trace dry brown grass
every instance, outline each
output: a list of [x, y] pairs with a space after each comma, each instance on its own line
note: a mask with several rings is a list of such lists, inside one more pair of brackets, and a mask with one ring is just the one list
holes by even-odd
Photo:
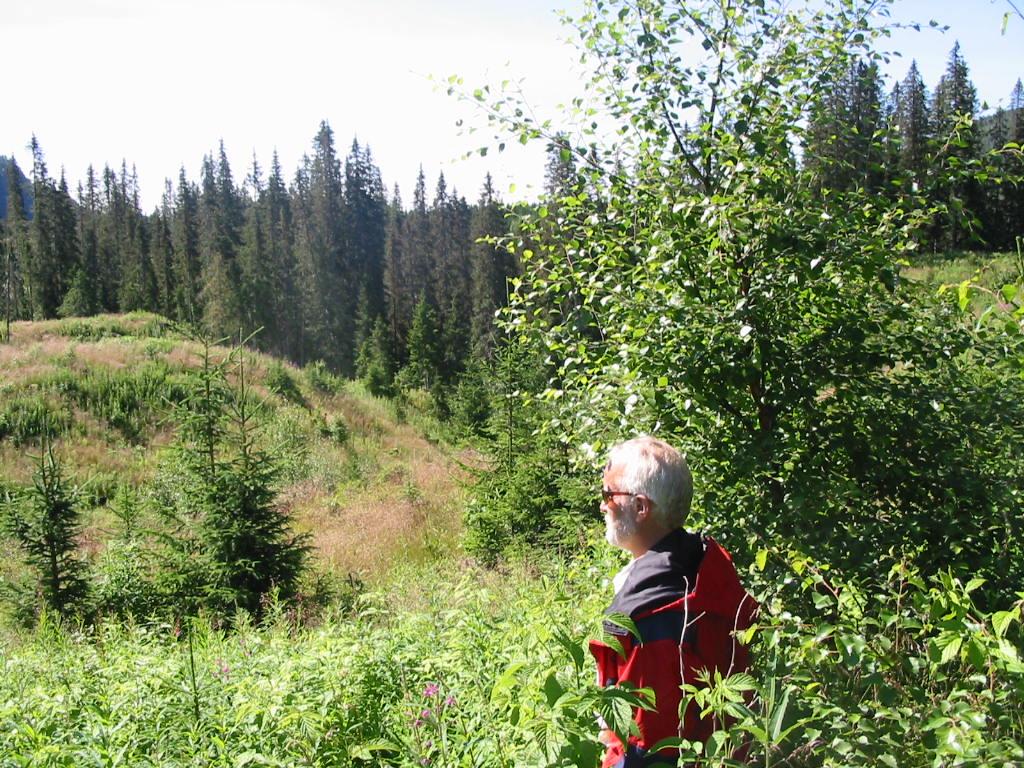
[[[374, 580], [386, 574], [396, 562], [422, 559], [441, 548], [450, 553], [459, 537], [467, 466], [474, 467], [479, 459], [469, 451], [457, 454], [424, 438], [412, 425], [395, 423], [389, 404], [348, 387], [333, 396], [312, 390], [302, 370], [283, 362], [311, 406], [306, 425], [310, 476], [282, 489], [277, 502], [293, 516], [296, 530], [310, 532], [315, 556], [338, 570]], [[16, 324], [11, 345], [0, 344], [0, 399], [5, 388], [66, 366], [79, 373], [98, 368], [118, 369], [155, 357], [145, 338], [109, 337], [94, 340], [66, 338], [57, 333], [59, 321]], [[121, 482], [140, 488], [153, 479], [161, 451], [173, 438], [171, 425], [163, 425], [144, 437], [144, 446], [130, 446], [102, 420], [75, 410], [75, 433], [57, 442], [56, 451], [76, 483], [99, 477], [104, 483]], [[18, 447], [0, 439], [0, 476], [23, 486], [30, 483], [35, 467], [32, 447]], [[88, 511], [81, 546], [91, 554], [101, 551], [110, 532], [111, 513], [103, 508]], [[172, 369], [196, 368], [201, 360], [197, 343], [183, 340], [161, 356]], [[273, 360], [256, 352], [247, 356], [247, 369], [259, 395], [269, 395], [262, 382]], [[329, 422], [343, 421], [350, 433], [345, 445], [318, 433], [314, 419], [320, 416]], [[102, 318], [129, 328], [147, 323], [147, 318]], [[217, 349], [214, 357], [221, 359], [228, 351]]]

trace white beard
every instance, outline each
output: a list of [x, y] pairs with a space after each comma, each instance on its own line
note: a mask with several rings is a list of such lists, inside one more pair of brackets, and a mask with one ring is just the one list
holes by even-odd
[[637, 533], [637, 521], [635, 512], [631, 504], [630, 508], [621, 509], [618, 518], [613, 520], [609, 514], [605, 514], [606, 530], [605, 538], [609, 544], [622, 548]]

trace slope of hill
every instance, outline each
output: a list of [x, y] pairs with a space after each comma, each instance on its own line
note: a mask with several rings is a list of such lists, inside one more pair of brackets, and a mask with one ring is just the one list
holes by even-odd
[[[176, 426], [172, 404], [181, 400], [186, 381], [199, 362], [200, 346], [156, 315], [140, 314], [13, 324], [11, 344], [0, 344], [0, 486], [24, 487], [32, 482], [42, 434], [54, 434], [56, 452], [79, 491], [78, 502], [87, 520], [81, 546], [94, 556], [120, 523], [114, 512], [119, 492], [128, 487], [142, 492], [168, 468]], [[459, 538], [462, 464], [450, 449], [429, 440], [413, 425], [399, 420], [393, 406], [366, 394], [358, 385], [337, 379], [316, 365], [301, 370], [263, 354], [246, 351], [247, 367], [265, 404], [265, 442], [277, 455], [283, 475], [277, 502], [291, 512], [296, 529], [311, 533], [316, 556], [325, 566], [366, 577], [382, 573], [397, 557], [405, 560], [448, 548]], [[214, 353], [221, 358], [229, 353], [221, 346]]]
[[[0, 154], [0, 221], [5, 220], [7, 213], [7, 203], [10, 192], [8, 174], [13, 161]], [[30, 219], [33, 205], [31, 182], [22, 173], [18, 173], [19, 183], [26, 212]]]

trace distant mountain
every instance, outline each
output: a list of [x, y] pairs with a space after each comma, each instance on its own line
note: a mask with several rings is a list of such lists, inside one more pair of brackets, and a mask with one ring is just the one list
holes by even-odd
[[[978, 129], [977, 135], [981, 136], [982, 142], [982, 148], [987, 151], [995, 148], [992, 136], [992, 132], [996, 125], [996, 120], [999, 115], [998, 113], [993, 113], [977, 118], [975, 122]], [[1002, 114], [1004, 122], [1004, 133], [1007, 137], [1007, 141], [1012, 140], [1012, 129], [1017, 113], [1024, 112], [1024, 108], [1013, 109], [1005, 110]]]
[[[8, 185], [8, 168], [14, 162], [4, 156], [0, 155], [0, 220], [6, 220], [9, 190]], [[18, 168], [19, 184], [25, 209], [30, 219], [33, 205], [32, 188], [30, 180]]]

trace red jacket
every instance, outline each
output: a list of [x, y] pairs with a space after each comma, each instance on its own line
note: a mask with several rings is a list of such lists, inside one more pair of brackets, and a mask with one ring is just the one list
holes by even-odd
[[[602, 764], [604, 768], [624, 768], [661, 763], [662, 755], [648, 755], [649, 749], [662, 739], [679, 736], [691, 740], [706, 740], [715, 727], [709, 719], [701, 719], [695, 705], [687, 706], [680, 731], [679, 709], [682, 683], [696, 683], [700, 670], [719, 671], [723, 676], [749, 668], [749, 653], [733, 634], [750, 627], [757, 605], [741, 585], [729, 553], [710, 538], [702, 538], [679, 529], [662, 539], [634, 564], [607, 613], [628, 614], [636, 626], [640, 640], [606, 620], [605, 627], [622, 645], [623, 655], [601, 641], [591, 641], [590, 649], [597, 662], [599, 685], [613, 685], [624, 682], [654, 690], [656, 699], [654, 711], [637, 710], [634, 715], [641, 736], [631, 736], [626, 746], [613, 737]], [[676, 759], [667, 749], [663, 755], [672, 766]]]

